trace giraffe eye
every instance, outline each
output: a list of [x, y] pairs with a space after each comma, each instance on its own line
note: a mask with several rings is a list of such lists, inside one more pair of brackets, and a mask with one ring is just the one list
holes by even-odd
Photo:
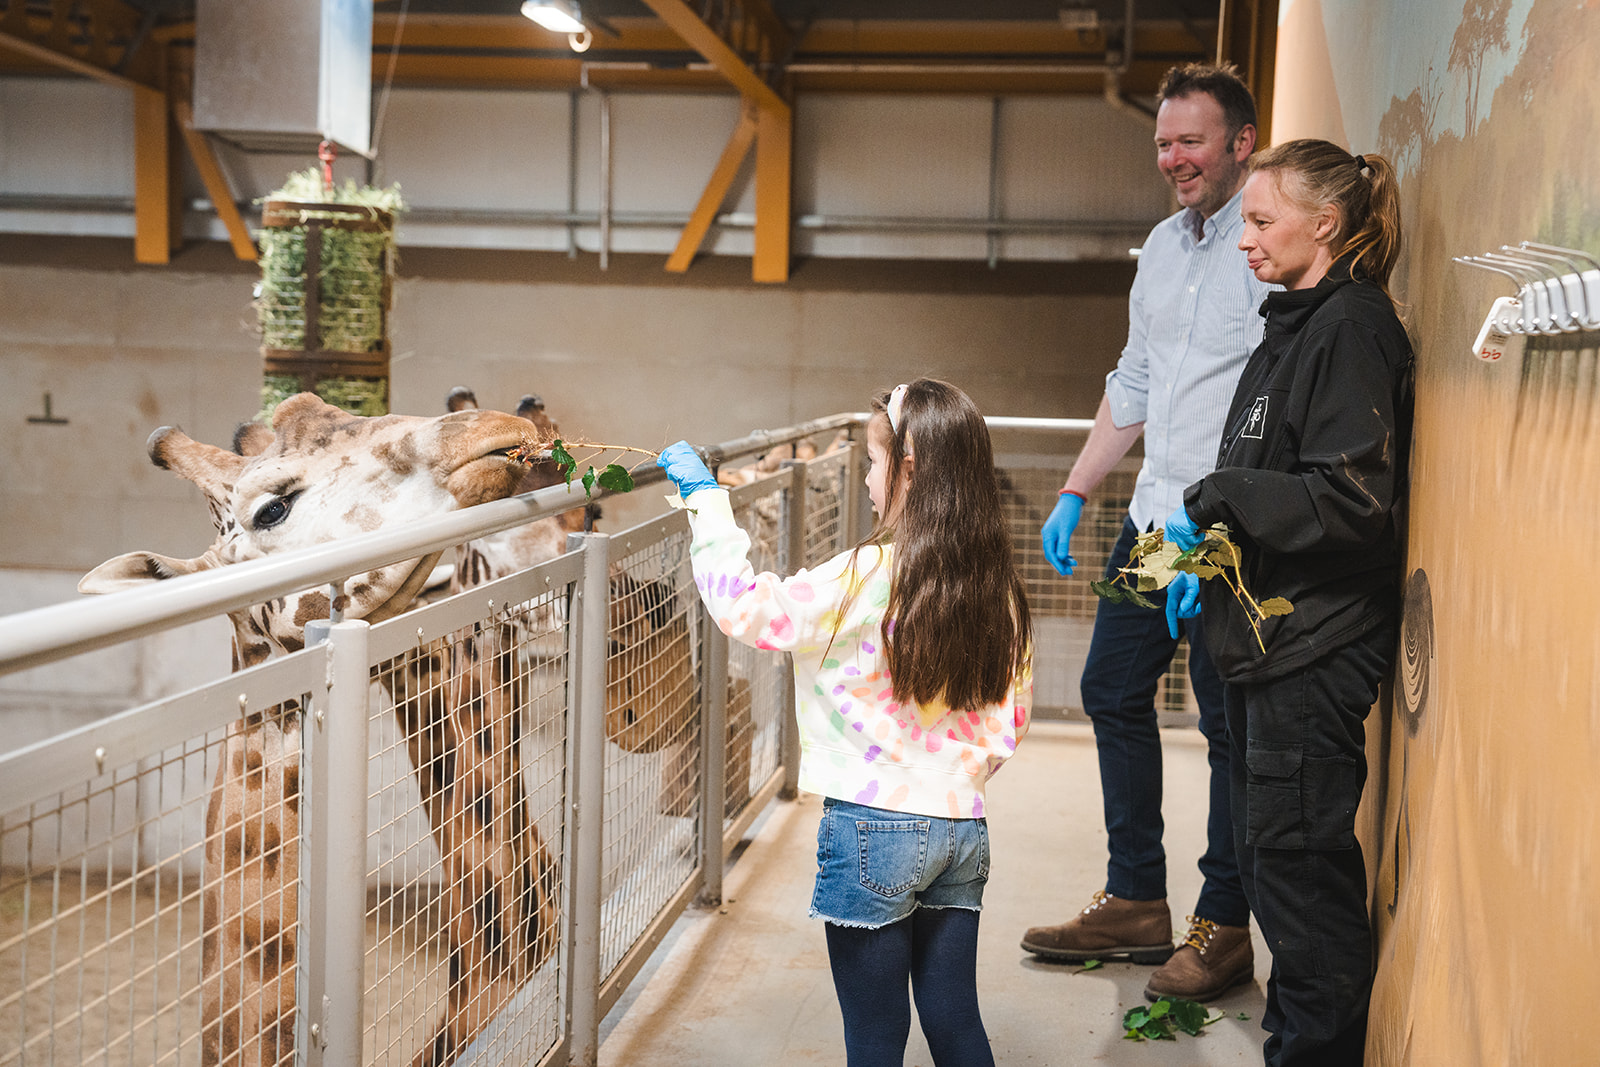
[[288, 516], [299, 492], [274, 498], [263, 505], [252, 516], [252, 525], [257, 529], [269, 529], [282, 523]]

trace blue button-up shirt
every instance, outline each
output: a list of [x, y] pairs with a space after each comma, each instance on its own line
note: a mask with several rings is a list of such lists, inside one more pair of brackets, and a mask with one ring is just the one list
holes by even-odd
[[1181, 503], [1184, 488], [1213, 470], [1224, 422], [1244, 362], [1262, 339], [1264, 320], [1258, 312], [1267, 292], [1280, 287], [1257, 281], [1237, 245], [1242, 232], [1241, 194], [1237, 194], [1207, 220], [1187, 207], [1156, 226], [1143, 246], [1130, 296], [1128, 341], [1115, 369], [1106, 377], [1106, 392], [1113, 421], [1119, 428], [1142, 420], [1145, 457], [1128, 510], [1140, 530], [1159, 524]]

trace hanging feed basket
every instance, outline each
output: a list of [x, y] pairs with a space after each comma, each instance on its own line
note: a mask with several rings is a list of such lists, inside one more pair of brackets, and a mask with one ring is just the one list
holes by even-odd
[[[349, 182], [342, 194], [333, 189], [334, 200], [271, 198], [264, 203], [260, 238], [262, 275], [255, 298], [264, 364], [263, 415], [268, 417], [282, 399], [301, 391], [313, 391], [329, 402], [361, 416], [386, 414], [390, 353], [387, 325], [395, 263], [393, 209], [400, 207], [398, 191], [358, 190]], [[311, 185], [297, 174], [281, 193], [323, 192], [320, 180]]]

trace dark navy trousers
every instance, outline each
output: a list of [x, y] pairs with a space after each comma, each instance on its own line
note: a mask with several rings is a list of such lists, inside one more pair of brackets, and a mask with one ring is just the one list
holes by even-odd
[[1359, 1067], [1363, 1061], [1373, 967], [1364, 857], [1355, 835], [1356, 815], [1366, 776], [1364, 719], [1377, 699], [1380, 682], [1392, 663], [1397, 630], [1386, 624], [1282, 679], [1226, 687], [1226, 707], [1231, 739], [1233, 808], [1239, 861], [1245, 892], [1273, 958], [1262, 1027], [1269, 1033], [1264, 1050], [1267, 1067]]

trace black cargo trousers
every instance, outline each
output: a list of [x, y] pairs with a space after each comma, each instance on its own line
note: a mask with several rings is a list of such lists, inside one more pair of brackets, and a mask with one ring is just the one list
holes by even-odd
[[1269, 1034], [1263, 1051], [1267, 1067], [1362, 1064], [1373, 966], [1363, 855], [1353, 829], [1366, 774], [1364, 723], [1394, 656], [1396, 628], [1387, 623], [1283, 678], [1225, 686], [1225, 709], [1229, 730], [1231, 799], [1237, 854], [1244, 891], [1273, 959], [1262, 1026]]

